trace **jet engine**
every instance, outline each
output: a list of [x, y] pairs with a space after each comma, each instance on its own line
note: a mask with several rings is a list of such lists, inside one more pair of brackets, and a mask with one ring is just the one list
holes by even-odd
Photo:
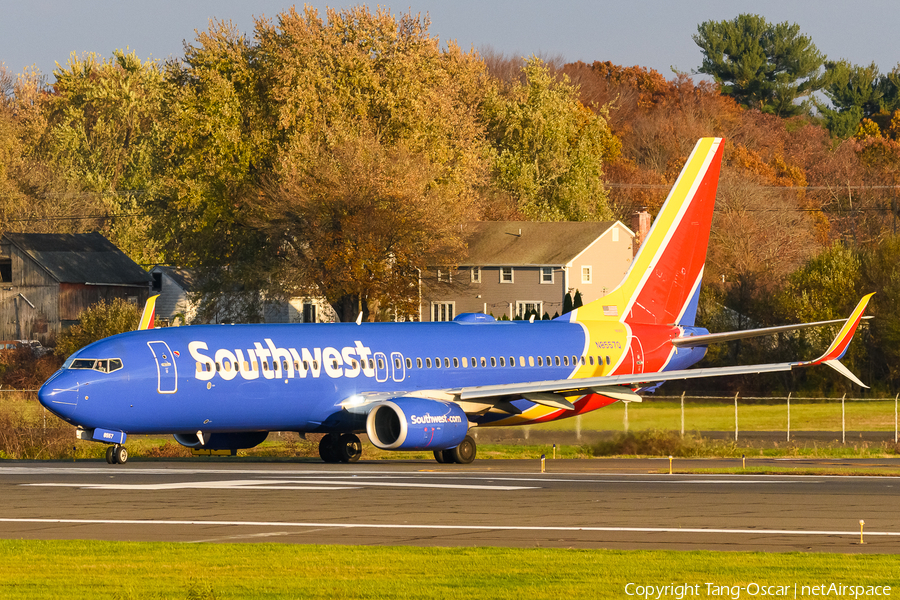
[[386, 450], [444, 450], [458, 446], [467, 435], [469, 423], [464, 411], [457, 404], [435, 400], [411, 397], [401, 397], [375, 404], [368, 413], [366, 420], [366, 432], [371, 442], [379, 448]]
[[191, 449], [216, 450], [235, 450], [255, 447], [264, 441], [268, 435], [267, 431], [259, 432], [221, 432], [202, 434], [192, 433], [188, 434], [182, 433], [174, 434], [174, 438], [180, 444]]

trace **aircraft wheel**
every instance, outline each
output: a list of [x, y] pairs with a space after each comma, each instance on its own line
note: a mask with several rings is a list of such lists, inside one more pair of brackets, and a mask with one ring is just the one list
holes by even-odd
[[338, 455], [341, 462], [348, 463], [355, 463], [360, 459], [362, 452], [361, 441], [355, 434], [344, 434], [340, 436], [338, 446]]
[[114, 447], [113, 456], [116, 464], [125, 464], [128, 459], [128, 451], [124, 446], [118, 445]]
[[448, 451], [452, 458], [453, 462], [460, 464], [467, 464], [471, 463], [475, 460], [477, 452], [476, 442], [471, 436], [467, 435], [461, 443], [456, 447]]
[[115, 464], [115, 458], [114, 453], [115, 449], [114, 446], [108, 446], [106, 450], [106, 462], [109, 464]]
[[329, 433], [322, 438], [319, 444], [319, 454], [323, 461], [327, 463], [334, 463], [339, 462], [339, 458], [337, 454], [336, 443], [336, 436]]
[[435, 460], [439, 463], [443, 464], [443, 463], [447, 462], [444, 457], [444, 450], [436, 450], [433, 452]]

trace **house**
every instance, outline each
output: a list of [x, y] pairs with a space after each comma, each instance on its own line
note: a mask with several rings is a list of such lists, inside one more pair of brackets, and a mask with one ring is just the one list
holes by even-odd
[[[175, 325], [176, 318], [180, 324], [197, 324], [198, 299], [196, 294], [198, 290], [196, 278], [192, 270], [181, 267], [158, 265], [149, 270], [153, 280], [153, 292], [160, 294], [156, 304], [156, 316], [162, 326]], [[263, 323], [310, 323], [333, 322], [335, 318], [334, 311], [323, 298], [296, 297], [286, 301], [276, 300], [265, 302], [263, 308]], [[229, 299], [227, 294], [222, 294], [222, 309], [211, 322], [219, 323], [236, 321], [235, 315], [229, 309], [229, 300], [241, 302], [240, 296]]]
[[44, 234], [4, 233], [0, 240], [0, 339], [34, 339], [45, 345], [54, 345], [56, 336], [78, 321], [82, 312], [97, 301], [121, 298], [141, 306], [149, 296], [152, 279], [149, 274], [102, 235], [96, 232], [84, 234]]
[[540, 316], [562, 313], [564, 295], [579, 291], [584, 303], [600, 298], [613, 289], [623, 278], [633, 259], [635, 233], [619, 221], [600, 222], [475, 222], [467, 224], [468, 235], [468, 255], [455, 267], [432, 267], [422, 274], [421, 321], [447, 321], [464, 312], [482, 312], [498, 318], [522, 317], [533, 310]]
[[153, 281], [152, 290], [154, 294], [159, 294], [155, 307], [156, 311], [155, 316], [161, 326], [170, 326], [177, 319], [183, 324], [192, 322], [196, 316], [197, 304], [189, 298], [189, 293], [194, 290], [195, 285], [193, 272], [187, 268], [156, 265], [149, 271]]

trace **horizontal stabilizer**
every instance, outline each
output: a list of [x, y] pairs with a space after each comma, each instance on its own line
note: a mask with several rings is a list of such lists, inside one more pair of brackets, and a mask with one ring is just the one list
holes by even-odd
[[[687, 347], [707, 346], [712, 343], [719, 343], [749, 338], [758, 337], [822, 326], [846, 323], [846, 318], [824, 321], [754, 329], [737, 331], [707, 334], [675, 338], [670, 341], [673, 345], [680, 348]], [[872, 316], [862, 317], [869, 320]]]

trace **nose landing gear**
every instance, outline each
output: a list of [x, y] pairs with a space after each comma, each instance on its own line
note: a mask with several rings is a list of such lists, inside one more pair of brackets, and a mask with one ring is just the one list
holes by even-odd
[[128, 454], [127, 450], [124, 446], [117, 444], [108, 447], [106, 451], [106, 460], [108, 464], [125, 464], [128, 459]]

